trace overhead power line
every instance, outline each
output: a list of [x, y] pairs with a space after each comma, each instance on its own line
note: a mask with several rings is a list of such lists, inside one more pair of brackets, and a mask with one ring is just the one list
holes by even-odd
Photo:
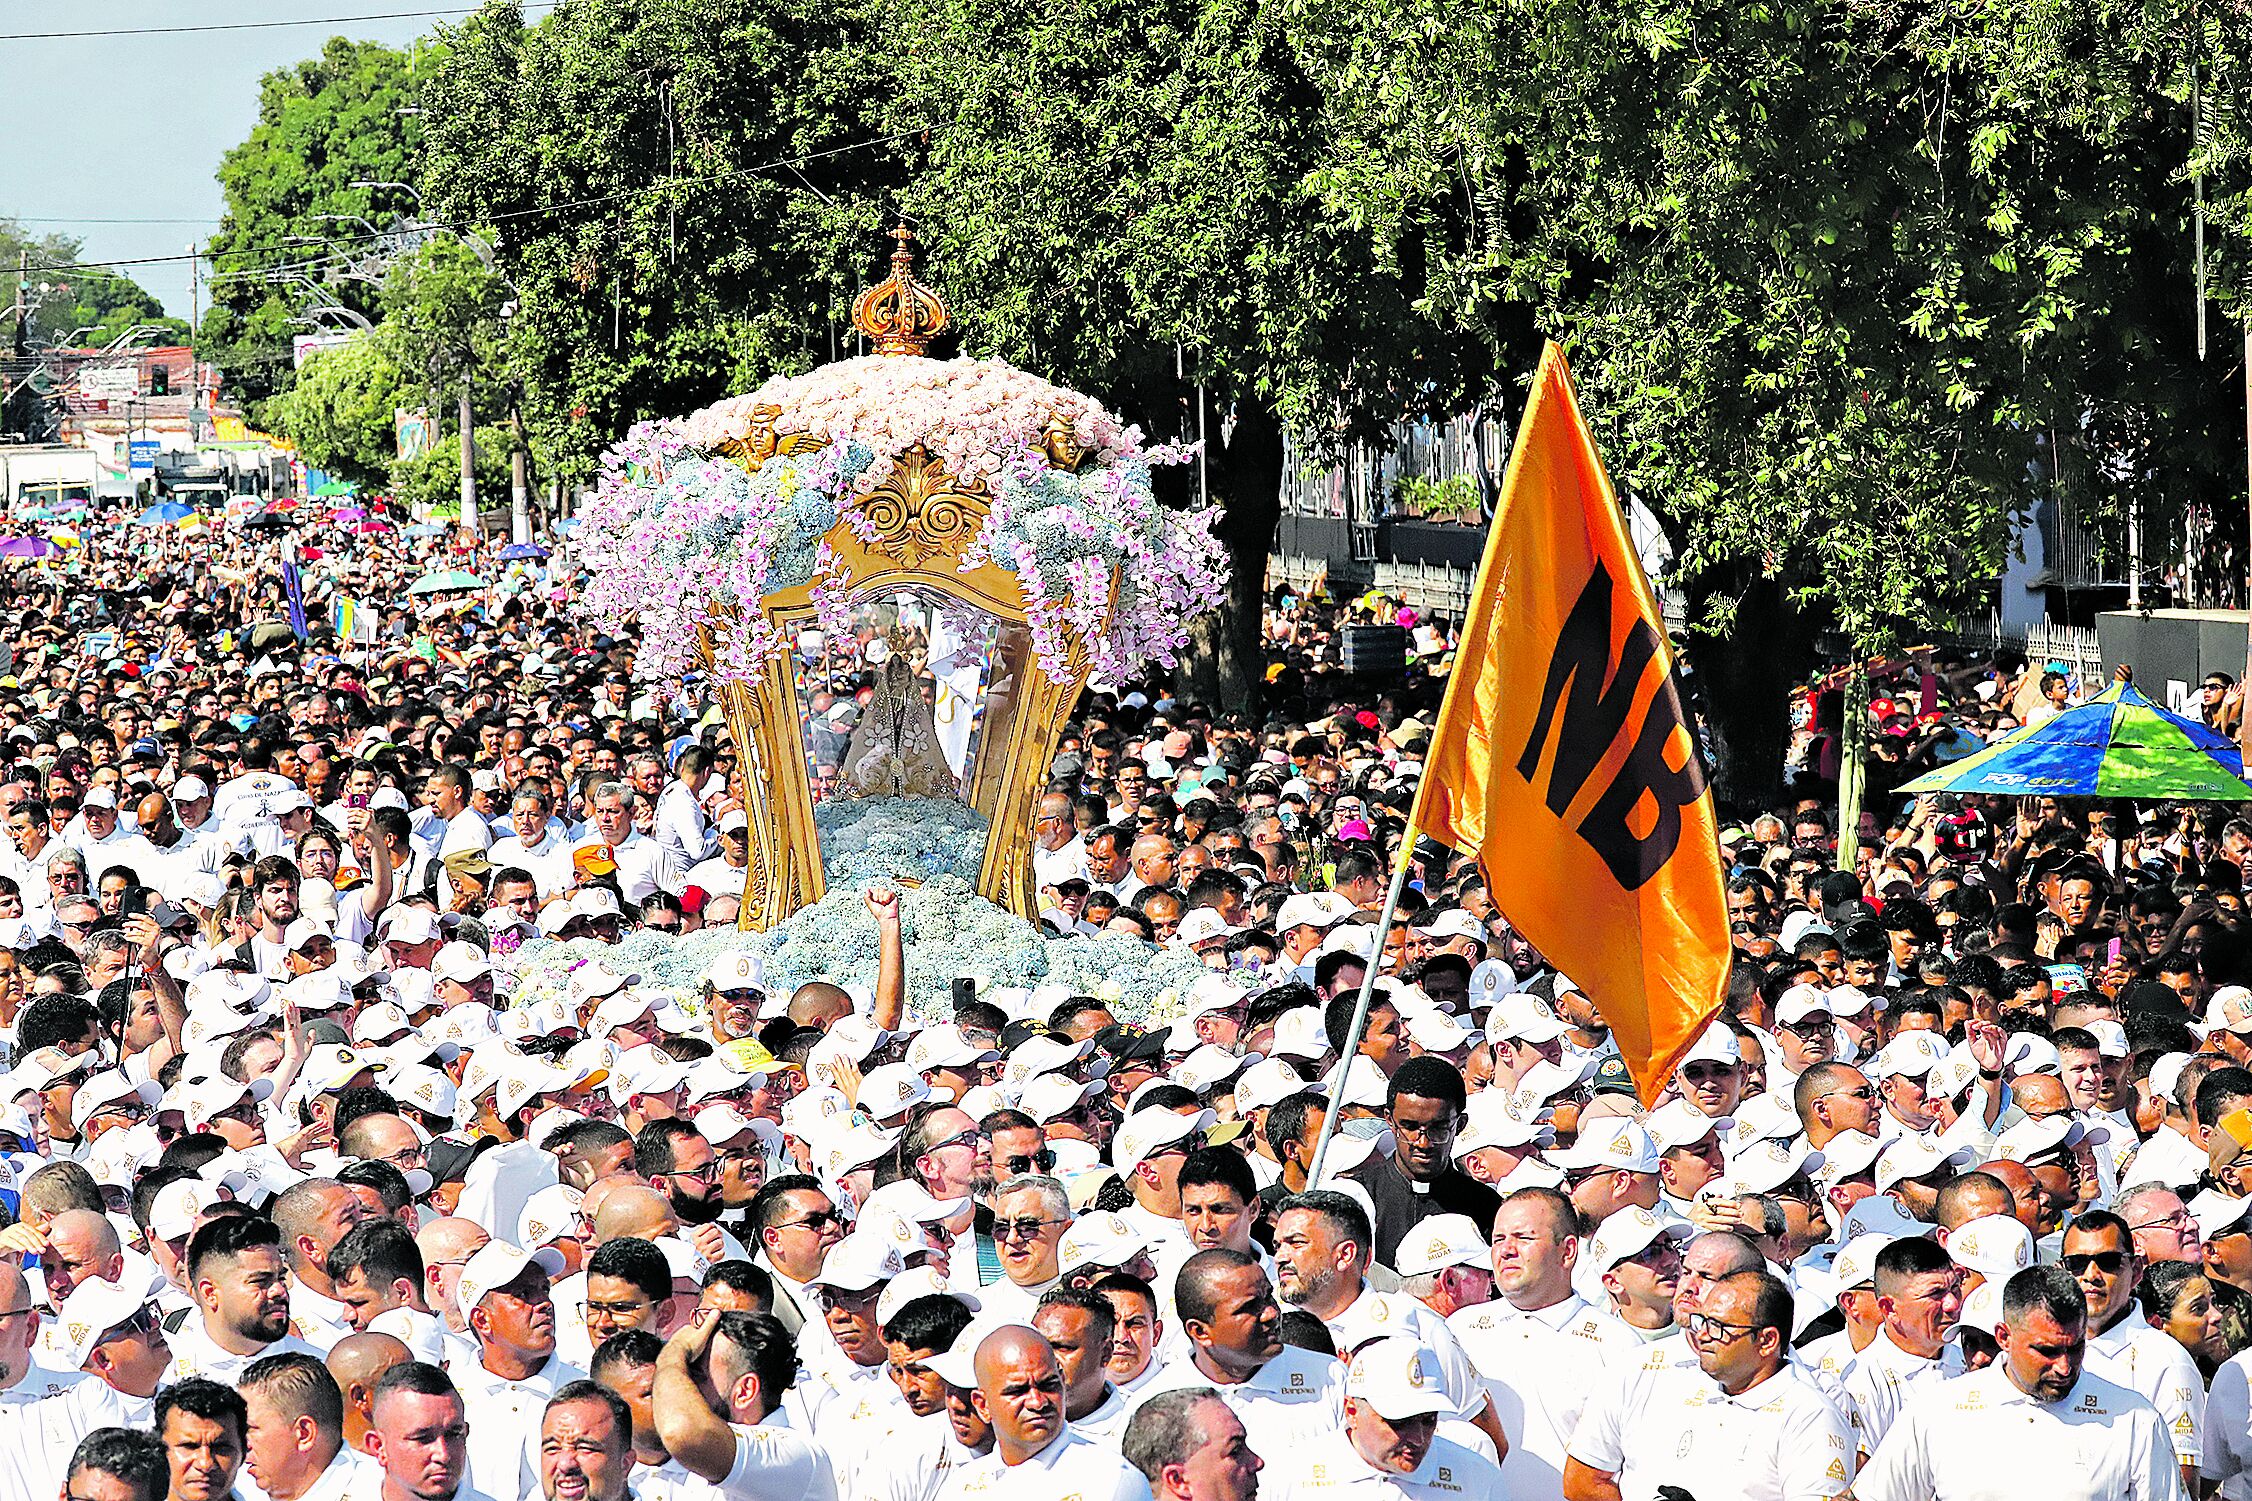
[[[277, 20], [75, 30], [46, 32], [0, 33], [0, 41], [112, 38], [258, 30], [300, 27], [346, 25], [382, 20], [438, 18], [476, 14], [480, 7], [471, 7]], [[550, 8], [560, 0], [525, 0], [525, 9]]]
[[[641, 187], [524, 209], [505, 211], [474, 220], [446, 221], [415, 219], [411, 229], [472, 231], [486, 225], [561, 213], [658, 194], [676, 186], [713, 186], [741, 177], [801, 166], [821, 159], [893, 144], [919, 135], [921, 130], [908, 130], [705, 176], [663, 178]], [[181, 263], [285, 250], [302, 252], [307, 248], [301, 238], [256, 245], [230, 246], [214, 251], [56, 263], [41, 269], [108, 269]], [[374, 233], [325, 237], [331, 248], [380, 241], [399, 231], [389, 230]]]

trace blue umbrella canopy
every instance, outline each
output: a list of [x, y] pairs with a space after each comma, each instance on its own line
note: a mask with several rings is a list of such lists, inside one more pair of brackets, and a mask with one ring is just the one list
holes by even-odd
[[183, 503], [168, 501], [147, 508], [134, 518], [134, 525], [151, 527], [172, 524], [196, 513], [193, 508]]
[[2220, 800], [2252, 799], [2252, 786], [2245, 783], [2242, 753], [2232, 740], [2199, 722], [2158, 708], [2127, 683], [2117, 683], [2097, 698], [1907, 783], [1901, 791]]

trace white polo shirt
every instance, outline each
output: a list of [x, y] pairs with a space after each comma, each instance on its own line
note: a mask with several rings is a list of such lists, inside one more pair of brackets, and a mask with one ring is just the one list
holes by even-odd
[[839, 1491], [827, 1449], [794, 1425], [779, 1407], [757, 1426], [731, 1425], [737, 1444], [736, 1460], [728, 1475], [715, 1487], [705, 1487], [732, 1501], [838, 1501]]
[[2206, 1396], [2202, 1379], [2192, 1355], [2171, 1335], [2146, 1323], [2130, 1304], [2129, 1312], [2104, 1333], [2088, 1335], [2084, 1368], [2143, 1397], [2158, 1410], [2180, 1464], [2195, 1467], [2203, 1463]]
[[1005, 1463], [998, 1449], [956, 1468], [938, 1494], [942, 1501], [1061, 1501], [1068, 1496], [1082, 1501], [1149, 1501], [1150, 1489], [1146, 1479], [1113, 1450], [1074, 1435], [1067, 1426], [1041, 1450], [1014, 1467]]
[[1567, 1446], [1589, 1396], [1601, 1380], [1614, 1352], [1641, 1342], [1620, 1340], [1615, 1321], [1605, 1320], [1576, 1293], [1544, 1308], [1522, 1312], [1502, 1298], [1459, 1310], [1446, 1320], [1485, 1386], [1510, 1447], [1500, 1470], [1511, 1493], [1552, 1495], [1559, 1493]]
[[2206, 1397], [2202, 1474], [2208, 1480], [2220, 1482], [2220, 1495], [2227, 1501], [2252, 1501], [2252, 1351], [2233, 1356], [2217, 1370]]
[[1570, 1455], [1588, 1466], [1615, 1475], [1624, 1501], [1652, 1501], [1661, 1485], [1679, 1486], [1703, 1501], [1829, 1501], [1850, 1485], [1854, 1467], [1854, 1433], [1843, 1412], [1812, 1382], [1790, 1365], [1740, 1395], [1731, 1396], [1697, 1366], [1651, 1364], [1621, 1370], [1590, 1398], [1570, 1444]]
[[1260, 1475], [1260, 1501], [1328, 1501], [1345, 1496], [1361, 1501], [1450, 1501], [1461, 1496], [1483, 1500], [1521, 1494], [1504, 1490], [1500, 1469], [1489, 1459], [1446, 1438], [1436, 1437], [1417, 1470], [1405, 1474], [1375, 1468], [1364, 1459], [1341, 1430], [1279, 1458], [1266, 1457], [1269, 1467]]
[[2139, 1395], [2086, 1371], [2060, 1402], [2038, 1403], [2010, 1382], [2004, 1361], [1983, 1370], [1915, 1393], [1853, 1484], [1858, 1501], [2178, 1501], [2183, 1494], [2171, 1442], [2156, 1409]]
[[1248, 1444], [1263, 1458], [1278, 1456], [1321, 1435], [1338, 1431], [1343, 1425], [1344, 1364], [1295, 1346], [1287, 1346], [1244, 1383], [1224, 1384], [1210, 1378], [1189, 1360], [1166, 1365], [1134, 1392], [1135, 1408], [1161, 1393], [1206, 1385], [1216, 1391], [1245, 1427]]
[[1847, 1415], [1857, 1429], [1857, 1446], [1862, 1455], [1873, 1453], [1908, 1398], [1928, 1385], [1935, 1385], [1963, 1372], [1962, 1352], [1958, 1343], [1948, 1342], [1934, 1360], [1910, 1353], [1897, 1343], [1887, 1328], [1882, 1327], [1854, 1361], [1844, 1380], [1844, 1389], [1854, 1408]]
[[1360, 1295], [1334, 1318], [1324, 1321], [1341, 1356], [1376, 1338], [1399, 1335], [1410, 1338], [1430, 1349], [1438, 1361], [1449, 1400], [1455, 1404], [1452, 1412], [1440, 1416], [1473, 1417], [1486, 1402], [1485, 1386], [1445, 1320], [1417, 1299], [1401, 1294], [1375, 1291], [1364, 1282]]

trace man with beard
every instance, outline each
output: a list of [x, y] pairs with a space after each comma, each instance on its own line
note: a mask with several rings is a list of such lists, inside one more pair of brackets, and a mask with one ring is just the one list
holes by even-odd
[[290, 1335], [290, 1278], [277, 1227], [266, 1218], [240, 1215], [211, 1220], [192, 1236], [187, 1253], [188, 1286], [197, 1311], [174, 1333], [168, 1383], [198, 1376], [233, 1385], [252, 1362], [268, 1354], [299, 1353], [318, 1355], [308, 1344]]
[[726, 1207], [719, 1189], [721, 1170], [710, 1142], [687, 1120], [673, 1119], [649, 1121], [635, 1138], [635, 1171], [666, 1197], [683, 1226], [715, 1223]]
[[260, 859], [252, 869], [251, 888], [257, 901], [252, 915], [258, 929], [234, 951], [238, 957], [250, 962], [257, 973], [275, 984], [291, 979], [284, 934], [299, 915], [299, 877], [295, 864], [285, 856], [273, 855]]
[[2172, 1447], [2158, 1410], [2137, 1394], [2084, 1370], [2087, 1306], [2079, 1285], [2065, 1268], [2042, 1264], [2020, 1271], [2005, 1285], [1996, 1336], [2001, 1356], [1982, 1371], [1923, 1390], [1907, 1403], [1855, 1481], [1850, 1494], [1864, 1501], [1952, 1501], [1961, 1498], [2170, 1498], [2182, 1495]]
[[549, 1247], [528, 1252], [502, 1241], [492, 1241], [469, 1258], [458, 1285], [458, 1299], [478, 1348], [478, 1361], [457, 1363], [452, 1370], [477, 1441], [470, 1459], [470, 1477], [477, 1490], [493, 1497], [522, 1496], [537, 1485], [537, 1439], [546, 1403], [558, 1390], [586, 1373], [564, 1362], [556, 1353], [556, 1319], [550, 1280], [563, 1267], [562, 1255]]

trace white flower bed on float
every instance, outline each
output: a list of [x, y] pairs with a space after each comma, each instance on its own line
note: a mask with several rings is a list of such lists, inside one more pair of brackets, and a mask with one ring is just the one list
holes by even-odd
[[719, 954], [742, 948], [763, 956], [770, 991], [784, 997], [809, 980], [873, 988], [879, 936], [861, 894], [871, 884], [900, 888], [910, 1010], [927, 1021], [949, 1016], [953, 981], [968, 976], [982, 995], [1050, 986], [1103, 999], [1124, 1020], [1152, 1023], [1172, 1020], [1204, 968], [1187, 949], [1162, 949], [1120, 933], [1058, 938], [973, 893], [987, 829], [984, 820], [964, 805], [938, 798], [834, 800], [817, 808], [828, 888], [825, 896], [764, 934], [712, 929], [683, 939], [631, 930], [623, 942], [528, 940], [509, 960], [519, 977], [510, 1004], [530, 1007], [567, 994], [570, 974], [596, 958], [615, 972], [641, 974], [643, 992], [699, 1011], [701, 977]]

